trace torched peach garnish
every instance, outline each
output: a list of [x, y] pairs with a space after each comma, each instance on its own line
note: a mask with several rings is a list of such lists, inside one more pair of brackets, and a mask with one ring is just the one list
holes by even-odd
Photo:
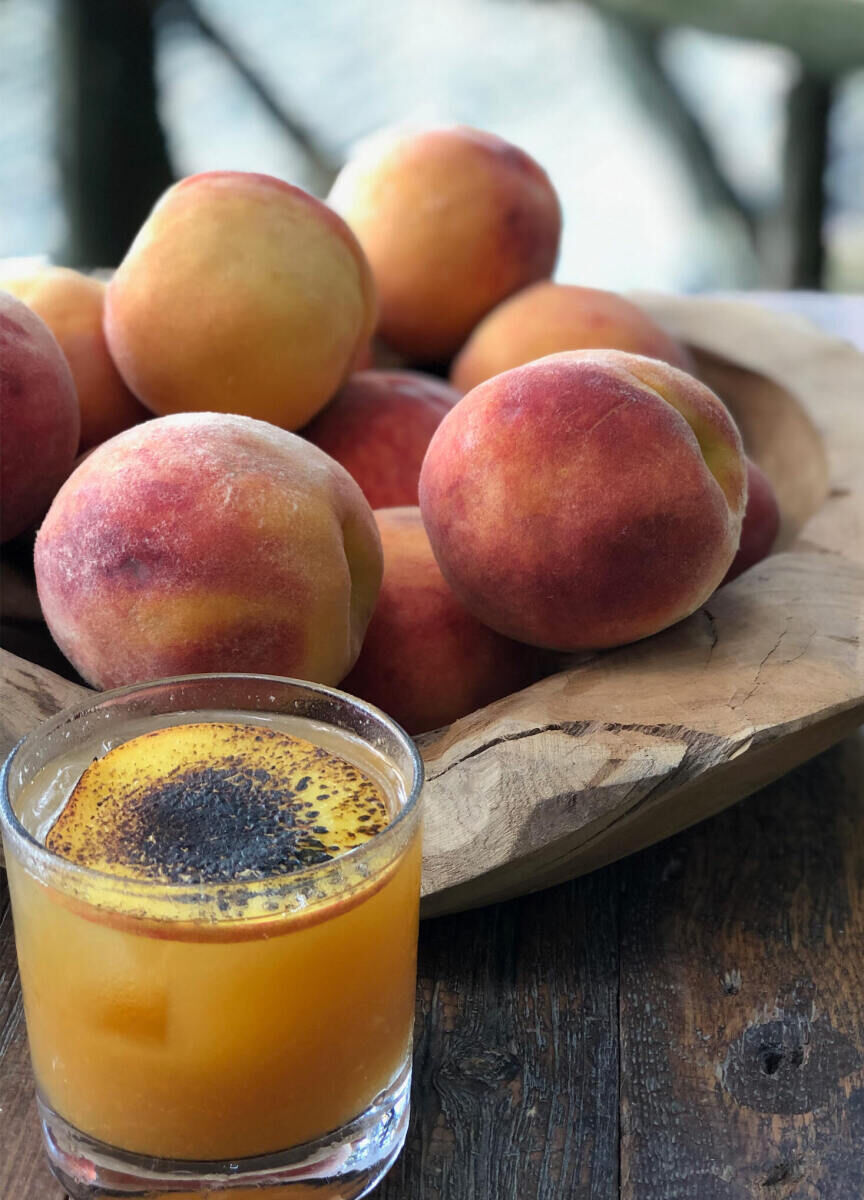
[[152, 731], [116, 747], [87, 767], [46, 841], [49, 849], [75, 863], [118, 876], [177, 884], [207, 884], [273, 878], [327, 861], [379, 833], [389, 821], [386, 803], [378, 786], [354, 764], [302, 738], [264, 726], [225, 722], [201, 722]]

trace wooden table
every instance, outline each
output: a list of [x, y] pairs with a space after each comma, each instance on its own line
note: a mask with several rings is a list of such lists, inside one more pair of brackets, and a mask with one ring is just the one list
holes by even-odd
[[[406, 1151], [375, 1196], [379, 1200], [855, 1200], [864, 1196], [864, 736], [861, 732], [723, 815], [602, 872], [532, 897], [426, 923], [421, 932], [413, 1116]], [[5, 881], [0, 871], [0, 1200], [62, 1200], [41, 1158]]]

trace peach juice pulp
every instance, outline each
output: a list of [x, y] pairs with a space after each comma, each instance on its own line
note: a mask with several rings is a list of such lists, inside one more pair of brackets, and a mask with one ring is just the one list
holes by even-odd
[[[200, 875], [196, 886], [182, 861], [174, 874], [148, 877], [159, 842], [142, 817], [125, 831], [128, 863], [110, 840], [99, 846], [99, 830], [111, 825], [111, 787], [119, 787], [116, 773], [99, 794], [99, 777], [79, 804], [92, 806], [84, 835], [57, 832], [88, 777], [81, 772], [100, 752], [91, 744], [45, 765], [22, 789], [16, 814], [33, 839], [67, 861], [64, 868], [42, 872], [6, 845], [17, 945], [33, 1065], [42, 1102], [78, 1130], [108, 1146], [161, 1159], [207, 1161], [264, 1155], [313, 1141], [362, 1114], [404, 1067], [410, 1048], [414, 1001], [420, 868], [419, 820], [395, 820], [405, 800], [397, 774], [380, 754], [349, 733], [295, 717], [274, 717], [264, 729], [259, 714], [205, 714], [133, 721], [97, 767], [116, 757], [141, 794], [140, 775], [158, 787], [176, 777], [177, 734], [213, 738], [213, 730], [246, 728], [239, 755], [255, 772], [257, 743], [285, 737], [319, 756], [312, 785], [288, 794], [305, 822], [305, 844], [320, 849], [286, 874], [262, 874], [254, 855], [268, 846], [250, 825], [248, 849], [242, 826], [232, 828], [232, 876]], [[335, 762], [347, 763], [384, 813], [376, 825], [360, 805], [325, 812]], [[196, 827], [205, 841], [218, 831], [216, 817]], [[171, 835], [182, 860], [187, 826]]]

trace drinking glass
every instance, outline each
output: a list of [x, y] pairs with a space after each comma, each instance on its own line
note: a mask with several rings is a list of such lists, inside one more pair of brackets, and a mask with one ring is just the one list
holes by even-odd
[[[226, 1198], [362, 1197], [381, 1178], [403, 1147], [408, 1115], [421, 860], [420, 827], [421, 760], [411, 739], [380, 710], [332, 688], [269, 676], [209, 675], [168, 679], [100, 694], [42, 724], [11, 752], [0, 781], [0, 812], [25, 1010], [45, 1145], [53, 1172], [75, 1200], [104, 1196], [164, 1197], [226, 1194]], [[199, 884], [120, 878], [64, 859], [46, 847], [47, 832], [85, 766], [108, 749], [150, 730], [204, 720], [262, 724], [296, 734], [352, 762], [379, 784], [390, 805], [390, 823], [363, 844], [329, 861], [282, 876]]]

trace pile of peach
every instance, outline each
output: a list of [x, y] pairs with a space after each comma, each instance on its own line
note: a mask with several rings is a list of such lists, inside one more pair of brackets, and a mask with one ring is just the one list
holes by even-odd
[[525, 152], [487, 133], [456, 128], [373, 138], [343, 169], [326, 204], [269, 176], [220, 171], [184, 179], [162, 196], [108, 284], [54, 267], [0, 283], [0, 400], [2, 404], [2, 538], [18, 536], [43, 518], [34, 551], [43, 614], [59, 646], [84, 677], [100, 688], [189, 671], [260, 671], [336, 684], [378, 703], [415, 733], [445, 724], [537, 679], [554, 652], [610, 647], [649, 636], [696, 611], [720, 585], [770, 552], [779, 514], [770, 483], [745, 456], [738, 430], [721, 400], [694, 376], [691, 355], [642, 311], [620, 295], [551, 281], [562, 223], [557, 196], [544, 171]]

